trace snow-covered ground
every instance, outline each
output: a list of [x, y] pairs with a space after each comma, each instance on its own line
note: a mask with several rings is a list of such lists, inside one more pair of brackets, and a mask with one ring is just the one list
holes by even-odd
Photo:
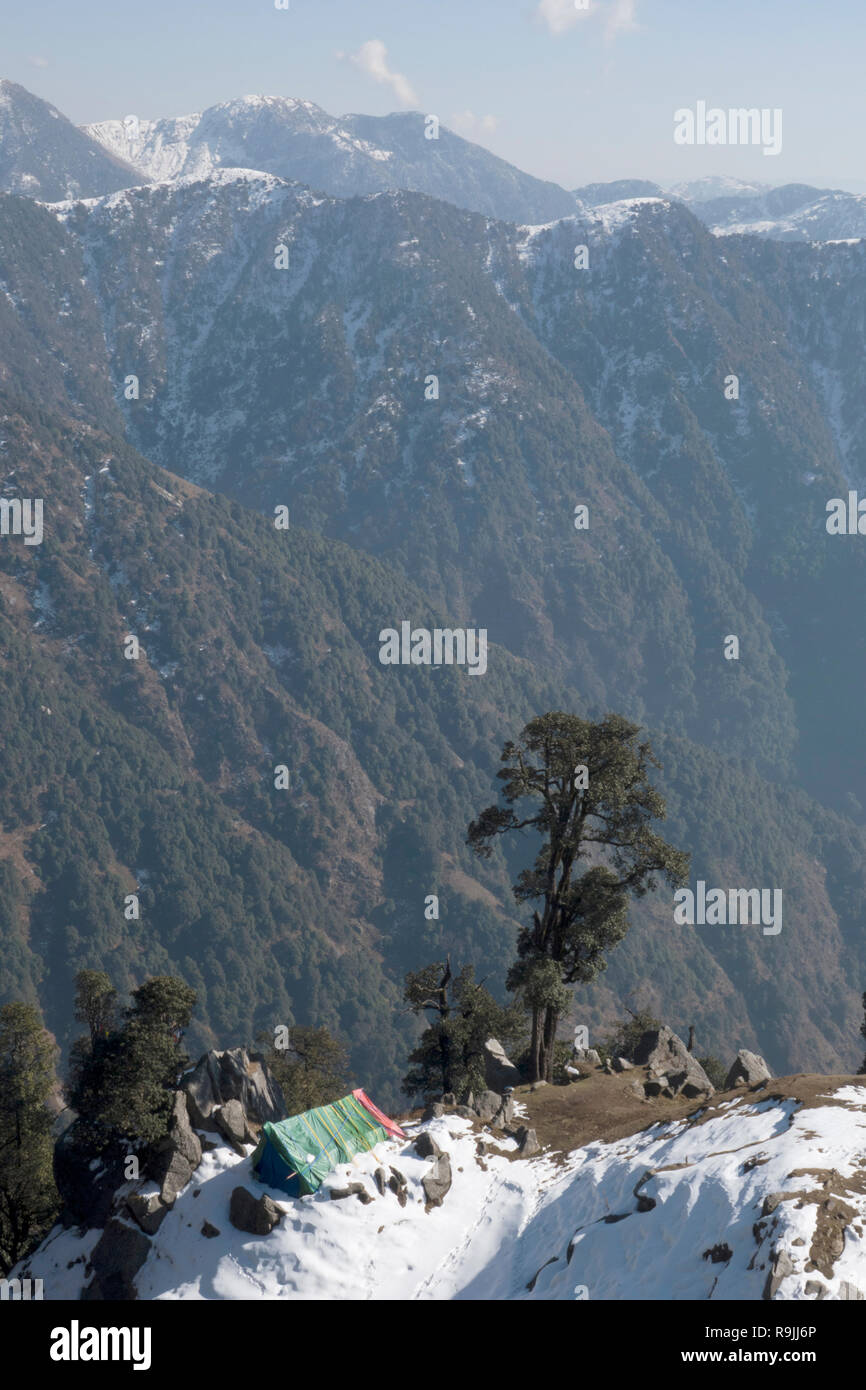
[[[565, 1156], [514, 1157], [515, 1141], [473, 1131], [471, 1122], [449, 1114], [425, 1126], [452, 1160], [453, 1184], [441, 1207], [426, 1212], [421, 1179], [428, 1166], [407, 1142], [388, 1142], [332, 1174], [318, 1194], [293, 1201], [254, 1182], [248, 1162], [222, 1146], [208, 1153], [161, 1227], [136, 1281], [140, 1299], [342, 1299], [761, 1300], [775, 1253], [786, 1252], [792, 1268], [774, 1296], [781, 1299], [850, 1298], [846, 1284], [866, 1293], [866, 1085], [846, 1085], [825, 1105], [803, 1109], [793, 1100], [738, 1099], [685, 1120], [663, 1123], [619, 1141], [594, 1143]], [[45, 1299], [77, 1298], [84, 1280], [84, 1260], [98, 1236], [56, 1229], [29, 1263], [31, 1275], [44, 1280]], [[286, 1214], [270, 1236], [258, 1239], [234, 1230], [227, 1219], [231, 1191], [241, 1183], [257, 1194], [267, 1190]], [[836, 1252], [828, 1276], [805, 1266], [825, 1242], [827, 1201], [849, 1209], [841, 1253]], [[379, 1164], [396, 1166], [407, 1180], [408, 1201], [402, 1209], [392, 1190], [380, 1197], [371, 1176]], [[349, 1181], [363, 1180], [374, 1199], [365, 1206], [356, 1196], [331, 1201], [329, 1191]], [[790, 1194], [762, 1221], [763, 1201], [772, 1193]], [[216, 1238], [200, 1234], [205, 1220], [220, 1231]], [[478, 1155], [478, 1137], [493, 1151]]]

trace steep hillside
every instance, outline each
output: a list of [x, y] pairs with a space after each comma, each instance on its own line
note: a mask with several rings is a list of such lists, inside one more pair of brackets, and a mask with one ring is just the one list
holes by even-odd
[[68, 121], [55, 107], [37, 97], [18, 84], [0, 78], [0, 189], [48, 201], [72, 197], [98, 196], [140, 181], [140, 175], [121, 159], [105, 149], [103, 145]]
[[[395, 566], [302, 526], [294, 509], [289, 529], [156, 468], [120, 438], [105, 343], [82, 276], [77, 242], [51, 212], [20, 198], [0, 198], [3, 341], [21, 350], [0, 357], [3, 390], [0, 448], [6, 497], [44, 498], [44, 540], [37, 546], [11, 534], [0, 541], [2, 724], [8, 734], [0, 784], [0, 848], [5, 886], [2, 922], [6, 997], [38, 997], [61, 1040], [70, 1036], [72, 976], [82, 965], [108, 968], [122, 990], [152, 971], [178, 970], [201, 994], [193, 1045], [236, 1041], [281, 1022], [326, 1022], [352, 1045], [355, 1069], [390, 1101], [404, 1066], [409, 1024], [397, 1009], [402, 974], [446, 952], [477, 964], [498, 990], [512, 954], [516, 919], [509, 886], [531, 848], [480, 865], [463, 846], [467, 822], [494, 797], [498, 750], [532, 715], [558, 706], [584, 712], [598, 696], [588, 680], [573, 688], [498, 643], [508, 624], [479, 606], [491, 643], [487, 673], [380, 665], [379, 632], [404, 620], [433, 628], [457, 617], [439, 590], [432, 598]], [[693, 876], [712, 883], [783, 888], [784, 930], [674, 926], [670, 898], [652, 897], [635, 906], [633, 931], [598, 988], [577, 997], [577, 1020], [607, 1026], [640, 979], [649, 981], [648, 1001], [679, 1026], [694, 1021], [708, 1051], [756, 1046], [777, 1070], [854, 1066], [862, 975], [865, 840], [860, 826], [818, 806], [796, 788], [764, 781], [743, 760], [649, 729], [663, 757], [670, 839], [693, 853]], [[68, 302], [59, 345], [50, 351], [50, 319]], [[126, 921], [123, 901], [137, 891], [142, 918]], [[440, 919], [424, 920], [424, 900], [439, 894]], [[123, 657], [129, 634], [141, 641], [138, 661]], [[611, 651], [629, 643], [607, 618]], [[49, 265], [54, 279], [34, 280], [31, 264]], [[273, 786], [279, 764], [290, 771], [287, 790]], [[32, 406], [35, 393], [57, 408]], [[594, 581], [614, 591], [599, 567]]]

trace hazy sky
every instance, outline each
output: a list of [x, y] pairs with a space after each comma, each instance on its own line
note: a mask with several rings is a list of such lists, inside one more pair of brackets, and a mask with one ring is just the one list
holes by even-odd
[[[714, 173], [771, 183], [801, 181], [866, 190], [862, 132], [866, 126], [866, 0], [591, 0], [585, 13], [571, 0], [288, 0], [288, 10], [276, 9], [275, 0], [23, 0], [0, 0], [3, 39], [0, 73], [46, 98], [79, 124], [108, 117], [178, 115], [243, 94], [260, 93], [308, 98], [334, 114], [415, 109], [439, 115], [439, 119], [528, 171], [572, 187], [591, 181], [637, 176], [670, 183]], [[716, 107], [782, 108], [782, 153], [770, 158], [752, 146], [684, 146], [673, 143], [673, 111], [702, 101]]]

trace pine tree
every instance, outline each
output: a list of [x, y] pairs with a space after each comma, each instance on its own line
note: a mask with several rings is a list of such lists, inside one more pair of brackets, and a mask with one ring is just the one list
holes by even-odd
[[291, 1026], [278, 1044], [271, 1034], [260, 1034], [257, 1040], [264, 1045], [267, 1064], [282, 1090], [289, 1116], [330, 1103], [346, 1094], [352, 1088], [353, 1080], [350, 1074], [347, 1048], [331, 1035], [326, 1027]]
[[638, 743], [639, 727], [614, 714], [594, 724], [562, 711], [534, 718], [523, 730], [518, 743], [506, 742], [501, 757], [504, 806], [488, 806], [469, 827], [467, 843], [480, 857], [489, 857], [495, 837], [531, 828], [543, 839], [533, 867], [521, 872], [512, 890], [518, 902], [540, 901], [541, 906], [518, 936], [518, 958], [509, 975], [508, 985], [522, 994], [532, 1012], [532, 1079], [552, 1080], [556, 1026], [568, 1002], [567, 984], [590, 982], [606, 966], [605, 954], [622, 940], [628, 928], [628, 895], [640, 896], [655, 887], [657, 873], [673, 886], [685, 880], [689, 857], [668, 844], [650, 828], [651, 822], [665, 817], [665, 802], [648, 780], [650, 767], [659, 767], [648, 742]]
[[52, 1172], [53, 1141], [48, 1100], [56, 1084], [55, 1067], [57, 1048], [35, 1007], [22, 1003], [9, 1003], [0, 1010], [0, 1270], [4, 1275], [37, 1244], [54, 1222], [59, 1203]]

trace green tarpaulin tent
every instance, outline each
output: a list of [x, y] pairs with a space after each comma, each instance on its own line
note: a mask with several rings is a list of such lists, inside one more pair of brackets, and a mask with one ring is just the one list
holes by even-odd
[[360, 1088], [338, 1101], [276, 1122], [265, 1122], [259, 1143], [252, 1157], [253, 1172], [261, 1182], [281, 1189], [293, 1197], [315, 1192], [329, 1172], [341, 1163], [350, 1161], [354, 1154], [369, 1150], [377, 1143], [390, 1137], [405, 1138], [404, 1132], [371, 1102]]

